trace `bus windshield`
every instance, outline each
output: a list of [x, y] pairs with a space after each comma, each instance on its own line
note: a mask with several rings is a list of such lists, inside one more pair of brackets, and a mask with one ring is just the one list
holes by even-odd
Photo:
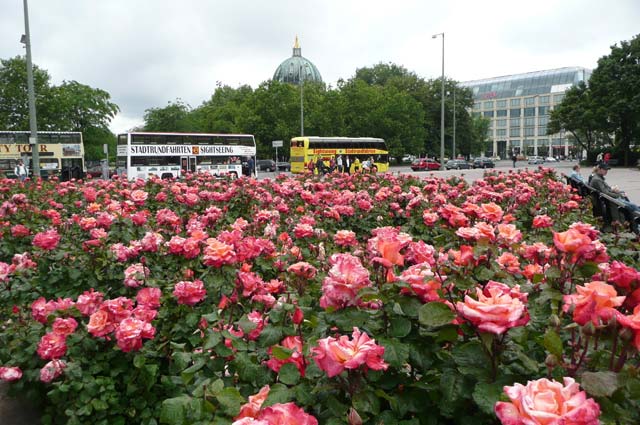
[[125, 175], [130, 179], [140, 178], [146, 179], [152, 176], [157, 176], [163, 178], [177, 178], [189, 173], [203, 172], [218, 176], [225, 176], [234, 178], [249, 173], [246, 164], [251, 156], [255, 164], [256, 149], [254, 135], [231, 134], [168, 133], [134, 132], [118, 135], [116, 170], [118, 174]]

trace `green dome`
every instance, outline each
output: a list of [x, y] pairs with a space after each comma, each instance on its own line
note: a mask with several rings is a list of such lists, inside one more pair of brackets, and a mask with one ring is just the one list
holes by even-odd
[[293, 55], [281, 63], [276, 70], [273, 77], [273, 80], [295, 84], [299, 84], [301, 79], [301, 72], [303, 81], [308, 81], [323, 82], [320, 73], [315, 65], [310, 61], [302, 56], [297, 37], [293, 49]]

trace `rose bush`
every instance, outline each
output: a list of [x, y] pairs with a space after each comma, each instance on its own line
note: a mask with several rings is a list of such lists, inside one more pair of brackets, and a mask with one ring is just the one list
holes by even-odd
[[229, 182], [195, 174], [183, 180], [32, 182], [20, 186], [0, 179], [0, 379], [9, 382], [11, 393], [25, 397], [41, 408], [43, 424], [165, 424], [376, 423], [390, 424], [561, 423], [639, 423], [640, 276], [638, 239], [629, 234], [601, 235], [586, 203], [547, 168], [505, 173], [491, 171], [473, 185], [459, 178], [365, 175], [302, 176], [260, 180], [244, 178]]

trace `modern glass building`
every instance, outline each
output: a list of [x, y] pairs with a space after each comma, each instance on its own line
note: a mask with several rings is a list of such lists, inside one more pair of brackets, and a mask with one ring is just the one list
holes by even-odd
[[533, 155], [561, 157], [578, 154], [577, 147], [573, 146], [564, 133], [546, 135], [550, 111], [561, 102], [567, 89], [581, 81], [587, 81], [592, 73], [589, 69], [578, 67], [563, 68], [464, 82], [459, 84], [471, 90], [475, 101], [472, 113], [476, 116], [483, 116], [491, 121], [488, 136], [491, 142], [485, 155], [507, 158], [514, 152], [528, 156]]

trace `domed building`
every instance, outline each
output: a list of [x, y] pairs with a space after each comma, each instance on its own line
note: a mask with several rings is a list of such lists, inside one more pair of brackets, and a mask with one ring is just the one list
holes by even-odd
[[321, 74], [313, 63], [301, 55], [301, 49], [298, 41], [298, 37], [296, 36], [293, 48], [293, 56], [285, 60], [279, 65], [274, 74], [273, 80], [299, 85], [301, 80], [304, 82], [309, 81], [322, 82]]

